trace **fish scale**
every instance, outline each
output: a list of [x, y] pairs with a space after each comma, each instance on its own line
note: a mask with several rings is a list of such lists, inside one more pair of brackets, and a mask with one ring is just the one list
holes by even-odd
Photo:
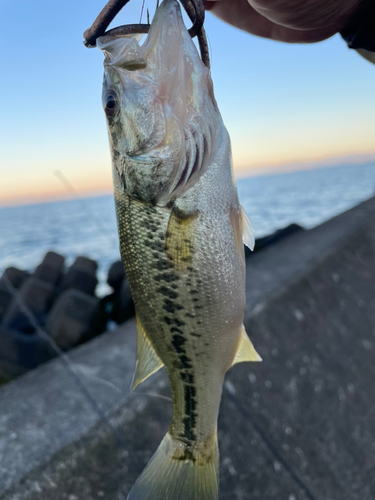
[[216, 500], [218, 495], [218, 464], [217, 421], [225, 372], [236, 362], [260, 360], [242, 325], [245, 306], [245, 266], [243, 241], [250, 246], [254, 244], [251, 224], [239, 204], [232, 166], [230, 140], [215, 101], [209, 70], [203, 65], [183, 22], [177, 0], [164, 0], [155, 15], [147, 38], [142, 46], [136, 37], [98, 38], [98, 46], [105, 53], [103, 95], [112, 155], [114, 188], [121, 254], [135, 304], [137, 329], [137, 358], [133, 389], [164, 365], [170, 382], [173, 398], [173, 416], [170, 428], [153, 457], [131, 490], [128, 500]]
[[[197, 363], [200, 356], [208, 354], [201, 348], [199, 340], [212, 330], [213, 324], [208, 303], [210, 299], [202, 287], [204, 279], [198, 277], [201, 270], [190, 266], [186, 273], [178, 275], [174, 270], [172, 259], [168, 257], [166, 250], [167, 233], [171, 210], [150, 206], [126, 196], [119, 193], [115, 198], [119, 229], [121, 255], [125, 266], [138, 316], [148, 334], [157, 354], [162, 358], [171, 381], [174, 398], [174, 417], [171, 430], [172, 435], [194, 447], [194, 441], [200, 435], [202, 441], [212, 435], [213, 429], [205, 430], [205, 421], [201, 422], [197, 419], [197, 392], [201, 393], [200, 399], [205, 402], [205, 406], [209, 406], [211, 389], [207, 390], [207, 386], [197, 387], [197, 379], [203, 380], [197, 372]], [[214, 394], [221, 390], [222, 380], [215, 380]], [[207, 417], [207, 412], [203, 411], [199, 414], [203, 420]], [[204, 347], [211, 346], [207, 340]], [[203, 301], [207, 307], [202, 306]]]

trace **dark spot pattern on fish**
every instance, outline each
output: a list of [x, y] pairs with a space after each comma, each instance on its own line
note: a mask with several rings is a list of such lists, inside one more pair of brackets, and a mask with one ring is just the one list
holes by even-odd
[[189, 442], [194, 442], [196, 437], [195, 429], [196, 425], [196, 419], [197, 415], [196, 410], [197, 403], [196, 402], [196, 390], [194, 386], [190, 384], [186, 384], [184, 388], [185, 410], [185, 416], [183, 420], [184, 428], [184, 438]]
[[165, 324], [166, 322], [169, 326], [170, 325], [174, 322], [173, 321], [170, 317], [166, 316], [164, 316], [164, 319], [163, 317]]
[[163, 309], [168, 312], [172, 314], [173, 314], [177, 311], [185, 309], [183, 307], [183, 306], [169, 299], [165, 299], [164, 302]]
[[175, 325], [180, 327], [185, 325], [185, 322], [182, 321], [177, 318], [173, 318], [173, 321]]
[[181, 374], [181, 379], [185, 382], [192, 385], [194, 381], [194, 378], [192, 374], [188, 372], [187, 373], [182, 371]]
[[[192, 450], [197, 438], [198, 416], [198, 388], [195, 383], [195, 371], [197, 358], [200, 353], [199, 345], [202, 341], [200, 333], [200, 327], [196, 327], [199, 313], [192, 299], [200, 296], [196, 290], [202, 289], [197, 283], [200, 271], [193, 267], [194, 251], [194, 218], [183, 218], [180, 213], [175, 214], [174, 224], [165, 229], [166, 215], [158, 208], [132, 200], [126, 209], [127, 228], [121, 236], [122, 253], [138, 263], [129, 269], [134, 284], [141, 277], [143, 282], [149, 277], [151, 289], [136, 303], [136, 308], [147, 307], [148, 301], [156, 297], [161, 307], [155, 320], [162, 327], [166, 341], [165, 349], [169, 368], [174, 375], [183, 405], [179, 410], [176, 437], [187, 445], [184, 452], [184, 460], [195, 460]], [[148, 274], [139, 276], [139, 265], [142, 265], [144, 259], [146, 261]], [[129, 240], [129, 230], [139, 235], [137, 240]]]
[[[155, 251], [162, 253], [164, 252], [164, 246], [162, 242], [158, 240], [154, 241], [149, 239], [145, 239], [144, 241], [144, 245]], [[158, 257], [160, 257], [159, 254]]]
[[182, 335], [176, 334], [172, 336], [172, 344], [175, 350], [178, 354], [185, 353], [185, 351], [183, 347], [186, 343], [186, 340]]
[[182, 335], [183, 333], [184, 332], [180, 329], [174, 326], [170, 328], [171, 333], [178, 333]]
[[164, 259], [159, 259], [161, 260], [157, 260], [153, 266], [155, 270], [164, 271], [172, 268], [173, 266], [169, 261]]
[[183, 331], [173, 326], [170, 330], [174, 334], [172, 337], [172, 345], [178, 357], [180, 376], [184, 386], [185, 415], [182, 421], [184, 428], [183, 432], [179, 436], [182, 441], [191, 446], [196, 441], [196, 432], [197, 414], [196, 410], [197, 406], [196, 395], [196, 389], [194, 385], [194, 375], [190, 371], [192, 367], [191, 361], [188, 357], [185, 348], [187, 340], [184, 336]]
[[172, 283], [177, 281], [180, 279], [179, 277], [176, 273], [172, 272], [167, 272], [156, 275], [152, 278], [157, 282], [164, 281], [167, 283]]
[[177, 293], [173, 290], [165, 286], [160, 286], [156, 291], [161, 294], [171, 299], [175, 299], [178, 297], [178, 293]]
[[181, 369], [188, 369], [193, 367], [192, 363], [191, 365], [191, 360], [184, 354], [183, 354], [179, 356], [180, 365]]

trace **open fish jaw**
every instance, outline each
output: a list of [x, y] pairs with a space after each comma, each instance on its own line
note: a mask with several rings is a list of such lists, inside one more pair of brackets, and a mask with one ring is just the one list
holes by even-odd
[[[139, 45], [141, 36], [113, 38], [103, 37], [98, 39], [98, 46], [105, 54], [105, 71], [103, 89], [103, 105], [107, 115], [110, 140], [112, 149], [118, 152], [116, 167], [127, 193], [132, 196], [135, 191], [141, 199], [163, 205], [180, 196], [196, 183], [206, 170], [215, 144], [215, 128], [220, 126], [221, 119], [214, 96], [212, 83], [209, 71], [204, 65], [184, 25], [177, 1], [168, 0], [157, 10], [148, 35], [143, 45]], [[149, 164], [150, 168], [143, 168], [141, 164]]]

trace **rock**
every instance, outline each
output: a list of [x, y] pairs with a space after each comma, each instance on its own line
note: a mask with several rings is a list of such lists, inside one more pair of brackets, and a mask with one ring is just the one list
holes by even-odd
[[5, 378], [11, 379], [16, 377], [28, 370], [33, 369], [56, 356], [56, 354], [53, 350], [48, 341], [36, 335], [29, 335], [4, 326], [0, 324], [0, 374]]
[[78, 266], [90, 270], [95, 274], [98, 268], [98, 265], [96, 261], [91, 259], [84, 256], [78, 256], [72, 265], [72, 267]]
[[73, 264], [68, 270], [61, 280], [61, 286], [62, 290], [75, 289], [90, 295], [93, 295], [98, 282], [95, 273], [92, 269], [75, 264]]
[[0, 281], [0, 321], [1, 321], [7, 310], [13, 298], [13, 295], [11, 291], [7, 286], [6, 284]]
[[117, 293], [113, 294], [113, 306], [110, 318], [119, 324], [129, 319], [134, 316], [135, 312], [134, 305], [132, 298], [128, 281], [125, 277], [122, 282], [121, 289]]
[[50, 251], [48, 252], [47, 252], [43, 260], [43, 263], [52, 267], [58, 268], [62, 271], [65, 261], [65, 257], [55, 252], [51, 251]]
[[[247, 261], [247, 307], [244, 324], [263, 359], [263, 363], [239, 363], [226, 374], [218, 426], [220, 450], [220, 498], [235, 500], [323, 500], [374, 500], [375, 441], [374, 390], [375, 260], [375, 198], [310, 231], [298, 233]], [[92, 500], [97, 496], [107, 499], [126, 499], [130, 488], [154, 452], [170, 424], [171, 404], [166, 399], [166, 373], [162, 369], [151, 377], [129, 399], [129, 391], [136, 354], [134, 321], [129, 321], [116, 331], [106, 333], [70, 354], [74, 364], [88, 368], [82, 380], [99, 406], [105, 410], [109, 425], [84, 397], [82, 390], [62, 363], [56, 359], [0, 389], [0, 448], [6, 452], [5, 466], [0, 467], [0, 496], [2, 500]], [[160, 395], [162, 399], [149, 396]]]
[[[25, 304], [35, 316], [38, 321], [41, 321], [49, 310], [53, 301], [55, 291], [55, 287], [48, 283], [31, 276], [24, 282], [19, 291], [19, 293]], [[22, 310], [16, 297], [13, 298], [9, 307], [3, 318], [4, 325], [17, 329], [26, 333], [33, 333], [34, 329], [29, 320]]]
[[23, 270], [21, 270], [15, 267], [10, 267], [6, 269], [5, 270], [1, 278], [0, 277], [0, 282], [7, 282], [6, 278], [8, 278], [11, 283], [15, 288], [19, 288], [22, 284], [30, 275], [29, 273]]
[[51, 251], [46, 254], [42, 263], [38, 265], [34, 273], [34, 276], [39, 279], [53, 285], [57, 285], [61, 278], [65, 260], [64, 256]]
[[58, 269], [43, 263], [36, 267], [34, 274], [34, 276], [38, 279], [51, 284], [52, 285], [57, 285], [60, 279], [62, 274], [61, 270]]
[[55, 303], [47, 318], [46, 325], [47, 332], [54, 340], [61, 349], [67, 350], [95, 336], [104, 331], [106, 324], [106, 317], [98, 299], [75, 289], [69, 289], [62, 293]]
[[120, 288], [124, 278], [125, 278], [125, 272], [123, 264], [121, 260], [114, 262], [110, 267], [108, 271], [107, 280], [108, 285], [112, 287], [117, 292]]
[[273, 233], [264, 237], [256, 239], [254, 251], [251, 251], [249, 248], [245, 247], [245, 257], [247, 258], [254, 254], [254, 253], [274, 244], [287, 237], [298, 232], [306, 230], [303, 227], [295, 223], [293, 223], [283, 228], [277, 230]]

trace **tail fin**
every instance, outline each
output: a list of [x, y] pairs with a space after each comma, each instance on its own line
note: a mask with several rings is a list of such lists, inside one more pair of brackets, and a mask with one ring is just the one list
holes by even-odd
[[218, 450], [216, 437], [211, 453], [206, 456], [201, 455], [194, 457], [188, 453], [183, 444], [175, 442], [168, 432], [156, 452], [143, 472], [137, 480], [129, 494], [128, 500], [218, 500], [218, 482], [217, 478], [218, 462]]

